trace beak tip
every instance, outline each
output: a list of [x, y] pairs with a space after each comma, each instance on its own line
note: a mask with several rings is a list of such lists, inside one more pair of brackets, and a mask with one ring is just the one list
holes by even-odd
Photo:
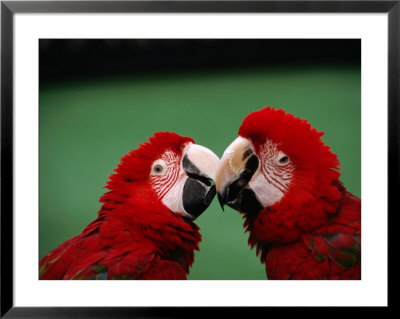
[[218, 200], [223, 211], [224, 211], [225, 200], [224, 197], [221, 193], [218, 193]]

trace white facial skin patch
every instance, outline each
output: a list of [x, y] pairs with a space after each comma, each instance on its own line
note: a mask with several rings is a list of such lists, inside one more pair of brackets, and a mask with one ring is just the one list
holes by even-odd
[[249, 185], [255, 193], [261, 204], [265, 207], [271, 206], [280, 201], [288, 189], [292, 180], [293, 174], [295, 167], [286, 154], [279, 150], [277, 144], [269, 140], [268, 139], [259, 152], [260, 163], [259, 167], [249, 183]]
[[159, 197], [163, 198], [176, 182], [179, 174], [181, 170], [180, 167], [180, 159], [174, 152], [170, 151], [166, 151], [161, 157], [161, 158], [153, 162], [151, 172], [151, 179], [153, 187]]
[[193, 216], [192, 216], [186, 212], [183, 206], [183, 198], [182, 200], [183, 191], [185, 183], [188, 178], [186, 174], [180, 176], [175, 184], [170, 189], [165, 195], [162, 199], [163, 204], [169, 208], [169, 209], [175, 213], [181, 213], [185, 216], [189, 218], [193, 219]]
[[152, 163], [151, 178], [153, 188], [165, 206], [175, 213], [181, 213], [188, 217], [192, 217], [184, 209], [182, 200], [183, 188], [188, 177], [182, 167], [181, 162], [181, 158], [171, 151], [166, 151], [160, 158]]

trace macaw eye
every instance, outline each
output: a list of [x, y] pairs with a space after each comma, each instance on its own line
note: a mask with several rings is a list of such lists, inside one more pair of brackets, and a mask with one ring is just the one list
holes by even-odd
[[163, 171], [163, 167], [160, 165], [158, 164], [154, 166], [153, 171], [156, 173], [161, 173]]
[[281, 157], [278, 161], [280, 165], [284, 165], [288, 163], [289, 161], [289, 157], [286, 155], [285, 155]]
[[157, 160], [152, 164], [151, 175], [162, 175], [166, 173], [168, 165], [167, 167], [167, 165], [163, 160], [159, 159], [160, 160]]

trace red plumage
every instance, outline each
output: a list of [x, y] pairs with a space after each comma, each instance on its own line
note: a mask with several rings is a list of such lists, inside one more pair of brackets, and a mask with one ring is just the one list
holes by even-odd
[[171, 212], [161, 201], [157, 196], [150, 183], [149, 176], [152, 162], [158, 158], [164, 151], [169, 150], [180, 156], [186, 144], [195, 142], [190, 138], [180, 136], [174, 133], [163, 132], [157, 133], [137, 149], [122, 157], [121, 162], [110, 177], [106, 187], [111, 190], [100, 198], [102, 205], [97, 218], [84, 229], [81, 234], [63, 243], [41, 259], [39, 263], [40, 271], [40, 279], [185, 279], [194, 260], [194, 250], [198, 250], [198, 245], [201, 239], [198, 227], [192, 222], [184, 219], [178, 214]]
[[262, 110], [250, 113], [244, 120], [239, 130], [239, 135], [250, 140], [257, 152], [267, 139], [277, 144], [279, 149], [288, 155], [294, 165], [293, 178], [288, 190], [280, 201], [256, 214], [243, 213], [245, 220], [245, 227], [249, 234], [249, 244], [257, 249], [257, 254], [261, 254], [261, 262], [265, 263], [268, 279], [361, 279], [361, 199], [348, 192], [339, 180], [340, 174], [338, 170], [339, 162], [336, 155], [321, 140], [322, 133], [311, 127], [309, 123], [279, 109], [267, 107]]

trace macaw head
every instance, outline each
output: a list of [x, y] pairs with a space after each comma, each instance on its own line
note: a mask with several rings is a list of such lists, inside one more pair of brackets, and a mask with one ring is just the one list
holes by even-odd
[[[293, 204], [300, 205], [321, 194], [334, 194], [334, 198], [339, 195], [331, 183], [341, 176], [337, 170], [339, 163], [337, 157], [321, 139], [323, 133], [319, 132], [306, 121], [298, 118], [280, 109], [266, 107], [260, 110], [250, 113], [243, 121], [239, 131], [239, 135], [226, 149], [221, 159], [216, 177], [216, 187], [221, 205], [225, 204], [237, 210], [247, 213], [256, 213], [268, 207], [272, 207], [289, 201]], [[332, 191], [327, 191], [330, 187]]]
[[[150, 211], [158, 207], [166, 208], [175, 214], [180, 215], [186, 219], [193, 220], [202, 214], [211, 203], [216, 193], [214, 182], [219, 159], [212, 151], [200, 145], [194, 143], [194, 139], [169, 132], [158, 132], [151, 137], [148, 142], [141, 144], [139, 148], [132, 151], [123, 157], [116, 170], [116, 174], [112, 174], [106, 187], [118, 194], [122, 202], [133, 205], [143, 207]], [[105, 193], [103, 200], [108, 198]]]

